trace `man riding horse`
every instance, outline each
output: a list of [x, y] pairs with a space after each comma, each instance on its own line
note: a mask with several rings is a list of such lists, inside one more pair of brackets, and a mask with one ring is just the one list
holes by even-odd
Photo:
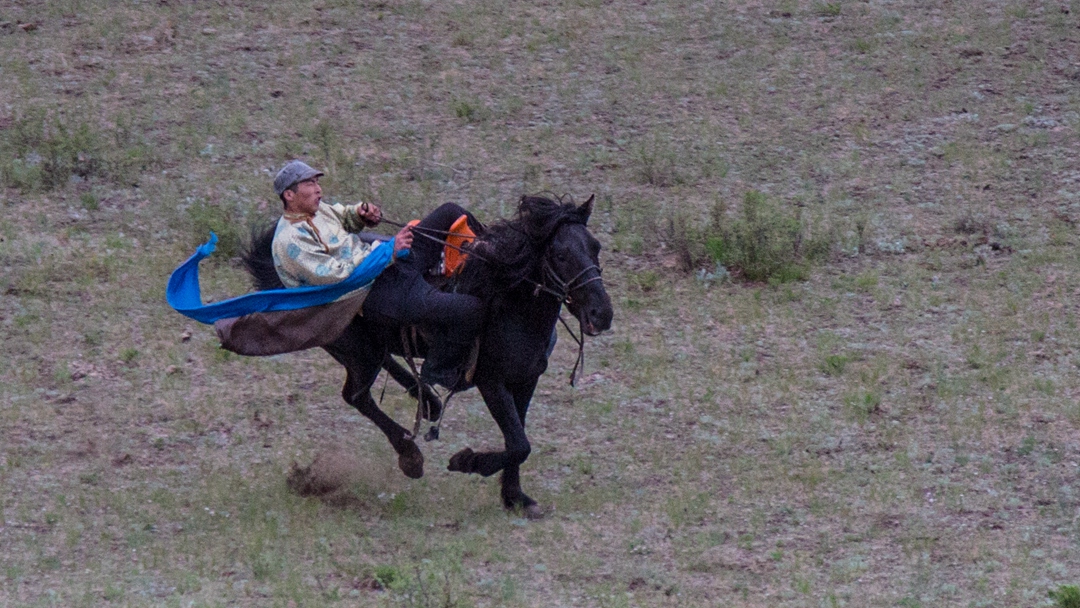
[[[448, 470], [487, 476], [501, 472], [501, 499], [507, 509], [522, 509], [528, 518], [542, 514], [536, 501], [521, 490], [520, 468], [532, 450], [525, 430], [526, 416], [540, 377], [547, 368], [556, 326], [563, 306], [577, 319], [583, 335], [597, 335], [611, 327], [613, 310], [602, 281], [599, 258], [601, 244], [587, 228], [594, 197], [579, 205], [542, 196], [521, 196], [516, 216], [483, 228], [457, 205], [443, 205], [413, 228], [422, 236], [441, 233], [454, 237], [466, 232], [463, 223], [476, 233], [469, 256], [454, 275], [454, 293], [442, 293], [428, 285], [424, 275], [439, 263], [443, 243], [425, 237], [412, 242], [410, 231], [399, 232], [394, 241], [370, 248], [355, 232], [382, 219], [381, 210], [371, 205], [326, 205], [321, 202], [320, 172], [295, 160], [280, 171], [274, 185], [286, 209], [276, 226], [254, 236], [243, 261], [254, 280], [257, 292], [204, 304], [199, 287], [198, 264], [215, 251], [216, 234], [170, 274], [165, 297], [172, 308], [197, 322], [213, 324], [224, 349], [246, 355], [265, 356], [320, 346], [347, 370], [341, 397], [382, 431], [397, 454], [399, 467], [410, 479], [423, 476], [424, 457], [415, 443], [421, 416], [433, 422], [440, 419], [442, 406], [425, 385], [417, 385], [389, 355], [416, 354], [404, 337], [418, 324], [430, 350], [422, 377], [454, 390], [475, 386], [504, 437], [503, 449], [476, 452], [467, 446], [449, 458]], [[412, 433], [380, 409], [370, 391], [383, 368], [409, 391], [425, 395]], [[475, 341], [475, 374], [462, 374], [462, 364]], [[395, 262], [395, 248], [410, 255]], [[456, 267], [448, 250], [446, 268]]]
[[[394, 262], [381, 273], [377, 280], [340, 298], [364, 298], [360, 314], [372, 320], [419, 326], [425, 333], [429, 346], [420, 376], [423, 383], [459, 390], [467, 384], [467, 365], [482, 322], [483, 306], [476, 296], [439, 291], [425, 280], [425, 275], [440, 263], [441, 245], [429, 239], [413, 240], [413, 228], [406, 226], [394, 236]], [[319, 177], [324, 174], [298, 160], [292, 160], [280, 170], [274, 180], [275, 191], [285, 207], [276, 227], [272, 246], [274, 267], [284, 286], [295, 287], [336, 283], [347, 278], [373, 249], [373, 245], [361, 239], [359, 233], [363, 228], [377, 226], [383, 219], [379, 206], [363, 202], [352, 205], [323, 203]], [[424, 234], [449, 232], [453, 223], [464, 214], [473, 230], [480, 228], [475, 219], [459, 205], [447, 202], [420, 221], [416, 230]], [[410, 255], [398, 259], [398, 253], [411, 249]]]

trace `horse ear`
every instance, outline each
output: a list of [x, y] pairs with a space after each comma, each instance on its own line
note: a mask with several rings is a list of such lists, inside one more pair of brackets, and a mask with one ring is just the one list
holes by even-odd
[[582, 214], [584, 222], [588, 223], [587, 222], [591, 214], [595, 197], [595, 193], [589, 197], [589, 199], [579, 207], [579, 212]]

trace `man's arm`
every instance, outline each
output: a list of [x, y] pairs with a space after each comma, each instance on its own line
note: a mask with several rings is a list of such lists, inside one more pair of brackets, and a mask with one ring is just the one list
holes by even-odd
[[381, 221], [381, 209], [376, 205], [362, 202], [352, 205], [345, 205], [338, 203], [329, 206], [330, 210], [336, 215], [346, 231], [353, 233], [360, 233], [363, 229], [377, 226]]

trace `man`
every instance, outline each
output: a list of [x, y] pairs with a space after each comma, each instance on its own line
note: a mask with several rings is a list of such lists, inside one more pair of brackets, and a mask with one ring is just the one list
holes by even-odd
[[[401, 228], [394, 238], [394, 263], [381, 273], [376, 281], [344, 297], [364, 297], [362, 316], [387, 322], [421, 326], [432, 339], [420, 378], [429, 385], [438, 384], [456, 391], [465, 385], [464, 368], [480, 328], [483, 313], [481, 301], [472, 295], [438, 292], [424, 278], [424, 274], [438, 264], [441, 251], [438, 244], [422, 238], [414, 244], [412, 228]], [[375, 247], [363, 241], [357, 233], [363, 228], [378, 225], [382, 218], [381, 208], [373, 204], [331, 205], [321, 202], [322, 191], [317, 179], [324, 174], [297, 160], [292, 160], [279, 171], [274, 181], [275, 190], [284, 205], [284, 211], [276, 229], [272, 246], [275, 269], [286, 287], [335, 283], [346, 278]], [[457, 205], [448, 203], [441, 206], [422, 220], [418, 230], [448, 231], [452, 223], [464, 214], [475, 231], [479, 227], [474, 218]], [[398, 260], [397, 253], [411, 249], [411, 254]]]

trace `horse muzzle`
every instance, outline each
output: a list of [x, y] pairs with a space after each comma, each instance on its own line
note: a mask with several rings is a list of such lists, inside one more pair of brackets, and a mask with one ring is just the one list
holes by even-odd
[[592, 336], [597, 336], [611, 327], [613, 312], [609, 299], [605, 298], [604, 302], [596, 305], [583, 306], [576, 314], [582, 331], [585, 335]]

